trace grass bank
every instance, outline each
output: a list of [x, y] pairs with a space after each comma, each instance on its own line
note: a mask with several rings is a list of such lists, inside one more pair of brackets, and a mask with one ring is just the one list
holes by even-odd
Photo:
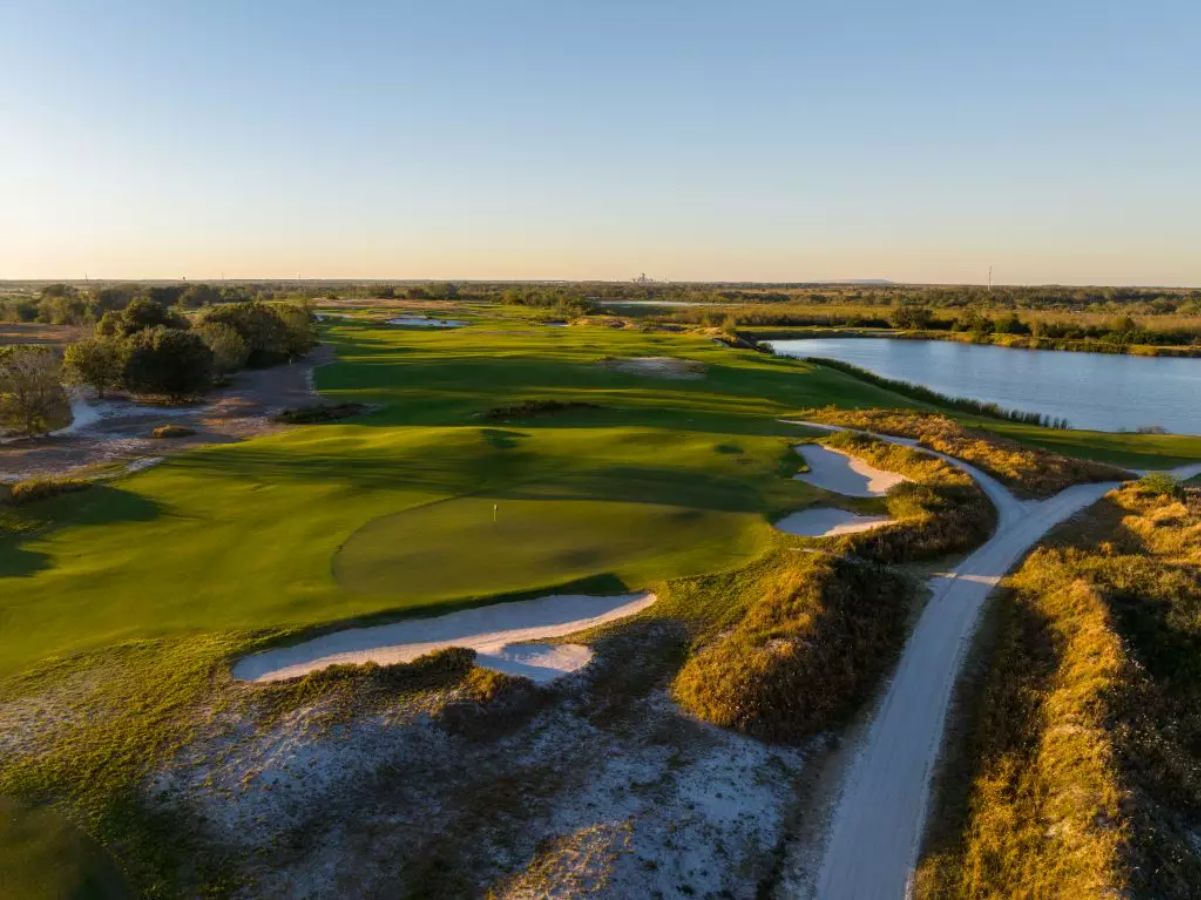
[[978, 694], [969, 699], [968, 745], [973, 762], [959, 786], [944, 791], [935, 815], [945, 823], [928, 848], [918, 876], [921, 897], [1008, 896], [1014, 884], [1033, 896], [1192, 897], [1201, 875], [1195, 828], [1201, 808], [1201, 630], [1196, 613], [1201, 604], [1201, 498], [1195, 490], [1172, 498], [1134, 485], [1110, 494], [1081, 520], [1064, 526], [1026, 560], [999, 601], [998, 634]]

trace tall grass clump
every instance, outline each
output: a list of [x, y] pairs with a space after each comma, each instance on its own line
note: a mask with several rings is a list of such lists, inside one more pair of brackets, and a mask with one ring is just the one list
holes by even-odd
[[691, 656], [678, 674], [672, 690], [677, 701], [703, 719], [770, 741], [799, 741], [848, 715], [871, 691], [900, 650], [909, 595], [905, 580], [878, 565], [831, 557], [812, 556], [781, 567], [765, 584], [761, 599], [751, 605], [742, 620], [729, 631]]
[[1009, 896], [1017, 885], [1026, 896], [1194, 897], [1201, 880], [1201, 849], [1195, 835], [1201, 816], [1201, 495], [1191, 490], [1176, 498], [1135, 483], [1112, 493], [1082, 521], [1070, 524], [1027, 559], [1002, 596], [997, 639], [988, 659], [984, 681], [967, 707], [975, 710], [967, 726], [971, 757], [965, 802], [935, 806], [948, 831], [928, 849], [918, 877], [919, 895], [928, 897]]
[[1047, 498], [1075, 483], [1118, 481], [1132, 477], [1130, 472], [1108, 464], [1066, 456], [1043, 449], [1027, 447], [1014, 441], [968, 428], [945, 416], [886, 409], [846, 410], [835, 407], [803, 411], [802, 417], [840, 426], [915, 439], [923, 446], [968, 462], [991, 474], [1021, 497]]

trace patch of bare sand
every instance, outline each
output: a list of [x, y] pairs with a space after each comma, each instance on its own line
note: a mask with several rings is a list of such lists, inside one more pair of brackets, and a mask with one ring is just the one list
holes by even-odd
[[[315, 396], [312, 380], [313, 370], [334, 360], [333, 348], [323, 344], [299, 361], [270, 368], [238, 372], [227, 386], [212, 393], [203, 403], [171, 405], [141, 404], [124, 398], [88, 399], [82, 406], [77, 398], [75, 405], [82, 424], [69, 426], [62, 433], [40, 438], [24, 439], [0, 445], [0, 478], [9, 482], [37, 476], [58, 475], [119, 460], [132, 462], [142, 457], [156, 456], [206, 444], [229, 443], [283, 429], [272, 418], [285, 407], [305, 405]], [[166, 421], [191, 427], [196, 434], [166, 443], [149, 437], [152, 430]]]
[[601, 366], [630, 374], [659, 378], [674, 379], [698, 379], [704, 377], [705, 367], [701, 361], [669, 357], [632, 357], [602, 360]]

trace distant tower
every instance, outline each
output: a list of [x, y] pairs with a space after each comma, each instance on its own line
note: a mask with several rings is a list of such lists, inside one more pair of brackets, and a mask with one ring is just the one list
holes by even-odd
[[991, 292], [992, 286], [992, 270], [993, 268], [991, 264], [988, 268], [988, 291]]

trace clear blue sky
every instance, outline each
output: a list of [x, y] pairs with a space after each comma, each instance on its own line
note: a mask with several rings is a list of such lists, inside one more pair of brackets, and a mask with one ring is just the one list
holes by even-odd
[[736, 2], [436, 0], [426, 3], [123, 0], [119, 2], [2, 1], [0, 18], [0, 277], [296, 277], [629, 278], [797, 280], [881, 277], [913, 281], [982, 281], [991, 262], [999, 282], [1201, 284], [1201, 4], [1190, 2]]

